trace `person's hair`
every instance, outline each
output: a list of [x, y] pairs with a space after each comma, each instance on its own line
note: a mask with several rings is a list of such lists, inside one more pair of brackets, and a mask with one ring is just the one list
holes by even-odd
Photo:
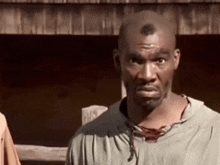
[[146, 36], [154, 34], [156, 30], [155, 26], [152, 24], [148, 24], [144, 25], [141, 29], [140, 32], [142, 35], [146, 35]]
[[119, 32], [118, 44], [118, 48], [121, 49], [125, 48], [126, 47], [128, 43], [126, 38], [129, 33], [131, 33], [130, 28], [130, 27], [134, 29], [135, 31], [135, 28], [138, 28], [136, 32], [137, 32], [142, 35], [149, 36], [147, 35], [152, 35], [158, 31], [162, 31], [161, 30], [167, 33], [168, 32], [171, 36], [172, 34], [171, 38], [172, 38], [174, 34], [174, 41], [175, 39], [176, 28], [172, 25], [170, 21], [164, 18], [159, 14], [151, 11], [142, 11], [140, 12], [134, 13], [130, 15], [129, 15], [123, 19]]
[[[119, 32], [118, 44], [119, 48], [123, 48], [126, 44], [126, 38], [125, 40], [126, 34], [126, 30], [128, 25], [126, 24], [122, 24], [122, 25]], [[146, 36], [154, 34], [156, 32], [156, 28], [153, 24], [149, 23], [147, 24], [146, 24], [143, 26], [142, 27], [139, 32], [141, 32], [139, 33]]]

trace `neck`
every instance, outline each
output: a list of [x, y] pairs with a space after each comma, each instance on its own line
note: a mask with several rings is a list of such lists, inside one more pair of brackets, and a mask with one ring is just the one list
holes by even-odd
[[138, 105], [134, 104], [134, 102], [130, 100], [129, 96], [127, 102], [127, 110], [128, 116], [131, 121], [137, 125], [141, 126], [150, 127], [160, 127], [164, 125], [169, 125], [175, 122], [177, 122], [181, 120], [181, 116], [183, 111], [187, 104], [187, 100], [182, 97], [173, 93], [170, 93], [167, 97], [163, 99], [161, 103], [156, 107], [152, 109], [147, 109], [147, 107], [145, 107]]

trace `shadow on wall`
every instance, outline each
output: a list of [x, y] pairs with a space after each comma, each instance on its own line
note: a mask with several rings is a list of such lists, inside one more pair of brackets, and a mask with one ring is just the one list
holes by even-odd
[[92, 105], [103, 105], [108, 106], [120, 99], [121, 95], [120, 90], [121, 85], [119, 76], [114, 69], [112, 59], [112, 51], [116, 44], [116, 37], [111, 38], [105, 37], [79, 36], [14, 36], [1, 36], [0, 43], [4, 46], [0, 48], [1, 58], [1, 95], [0, 99], [1, 111], [6, 115], [15, 143], [24, 144], [32, 144], [52, 146], [66, 146], [69, 140], [81, 124], [81, 111], [82, 107], [86, 107]]

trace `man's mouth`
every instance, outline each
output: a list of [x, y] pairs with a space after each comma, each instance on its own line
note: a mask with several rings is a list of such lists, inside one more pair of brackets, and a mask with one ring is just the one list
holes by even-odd
[[138, 87], [136, 91], [137, 95], [141, 97], [154, 98], [159, 96], [159, 92], [157, 88], [153, 86], [145, 86], [141, 87]]

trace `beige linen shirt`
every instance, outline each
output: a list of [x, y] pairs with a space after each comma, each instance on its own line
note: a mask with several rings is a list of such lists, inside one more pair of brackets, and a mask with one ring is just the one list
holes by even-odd
[[[107, 111], [95, 120], [87, 124], [79, 129], [71, 141], [67, 155], [66, 165], [220, 165], [220, 114], [212, 110], [206, 106], [201, 101], [188, 97], [190, 105], [185, 111], [182, 118], [183, 122], [175, 124], [166, 134], [158, 138], [157, 142], [153, 143], [147, 142], [144, 137], [136, 136], [132, 134], [132, 130], [126, 124], [128, 120], [119, 110], [120, 102], [117, 103], [110, 107], [108, 111]], [[136, 154], [133, 158], [129, 160], [132, 153], [132, 147], [135, 147]]]
[[20, 165], [20, 162], [15, 148], [14, 145], [10, 132], [8, 128], [7, 122], [4, 115], [1, 112], [0, 114], [0, 139], [1, 137], [0, 146], [0, 165]]

